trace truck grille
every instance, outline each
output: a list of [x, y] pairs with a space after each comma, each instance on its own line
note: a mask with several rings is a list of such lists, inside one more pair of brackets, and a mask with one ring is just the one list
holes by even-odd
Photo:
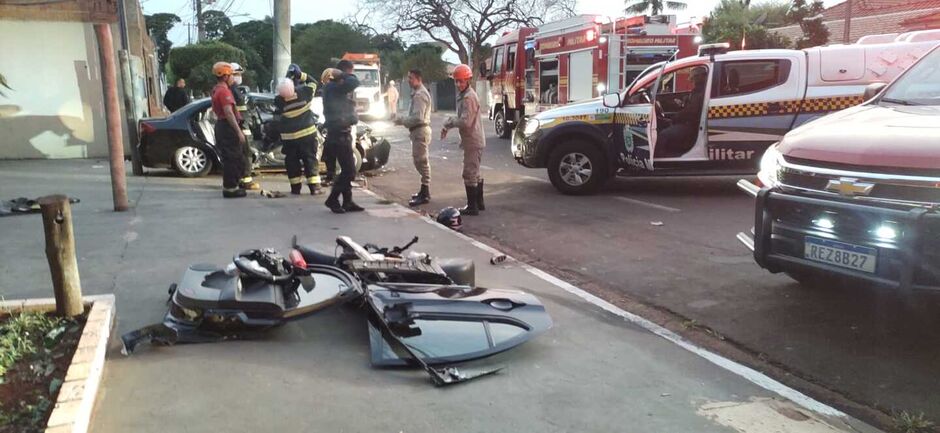
[[[828, 167], [809, 161], [785, 158], [778, 173], [778, 178], [782, 186], [830, 196], [841, 196], [861, 201], [886, 202], [911, 205], [933, 205], [940, 204], [940, 177], [903, 174], [892, 174], [876, 172], [867, 172]], [[842, 182], [846, 181], [872, 185], [869, 191], [856, 194], [841, 192], [836, 188], [827, 189], [831, 181]]]

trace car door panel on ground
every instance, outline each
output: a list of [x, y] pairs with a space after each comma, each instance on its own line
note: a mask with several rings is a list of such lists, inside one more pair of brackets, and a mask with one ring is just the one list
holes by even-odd
[[805, 75], [797, 66], [802, 64], [796, 57], [785, 56], [723, 61], [717, 62], [714, 67], [707, 119], [707, 158], [718, 165], [730, 168], [755, 168], [764, 151], [789, 131], [799, 111], [806, 86]]

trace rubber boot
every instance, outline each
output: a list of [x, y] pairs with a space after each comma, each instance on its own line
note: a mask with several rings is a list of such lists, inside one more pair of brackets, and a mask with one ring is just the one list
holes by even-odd
[[413, 207], [429, 203], [430, 199], [429, 186], [427, 185], [421, 185], [419, 192], [412, 196], [411, 200], [409, 202], [409, 206]]
[[347, 191], [343, 193], [343, 200], [342, 209], [346, 212], [360, 212], [366, 210], [352, 200], [352, 191]]
[[249, 190], [259, 190], [261, 189], [261, 185], [257, 182], [253, 180], [246, 182], [240, 182], [240, 186], [242, 189]]
[[318, 184], [308, 184], [308, 188], [310, 193], [310, 195], [320, 195], [324, 193]]
[[296, 184], [291, 184], [290, 186], [291, 190], [291, 194], [296, 195], [300, 195], [302, 191], [302, 184], [298, 183]]
[[342, 214], [346, 212], [343, 208], [338, 199], [338, 194], [335, 190], [330, 193], [328, 198], [324, 204], [334, 213]]
[[465, 186], [467, 199], [467, 205], [459, 209], [461, 214], [471, 216], [479, 215], [478, 200], [478, 186]]
[[239, 188], [240, 189], [230, 190], [223, 190], [223, 197], [226, 198], [242, 198], [247, 196], [247, 192], [243, 189]]
[[477, 186], [477, 206], [480, 211], [485, 211], [484, 198], [484, 182], [481, 178]]

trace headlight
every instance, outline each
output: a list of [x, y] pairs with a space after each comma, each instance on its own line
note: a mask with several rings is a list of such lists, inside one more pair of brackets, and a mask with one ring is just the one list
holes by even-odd
[[778, 182], [778, 173], [780, 162], [782, 155], [777, 148], [775, 144], [767, 149], [761, 160], [758, 176], [759, 181], [766, 187], [774, 187]]
[[530, 118], [526, 120], [526, 121], [523, 133], [528, 136], [534, 134], [538, 129], [540, 125], [540, 121], [534, 118]]

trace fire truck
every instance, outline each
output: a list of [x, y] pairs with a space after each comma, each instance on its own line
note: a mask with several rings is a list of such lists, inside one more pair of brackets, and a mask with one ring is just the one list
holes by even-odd
[[678, 51], [678, 58], [696, 55], [696, 33], [673, 34], [676, 30], [675, 16], [642, 16], [614, 19], [598, 15], [581, 15], [575, 17], [545, 24], [539, 28], [524, 27], [505, 34], [495, 42], [487, 73], [490, 84], [490, 119], [494, 121], [496, 134], [504, 139], [510, 137], [512, 130], [525, 116], [566, 104], [598, 97], [607, 91], [617, 91], [629, 85], [640, 73], [653, 64], [668, 60]]

